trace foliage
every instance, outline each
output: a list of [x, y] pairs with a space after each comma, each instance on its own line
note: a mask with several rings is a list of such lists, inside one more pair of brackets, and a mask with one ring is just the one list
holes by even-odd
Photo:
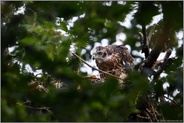
[[[47, 2], [25, 1], [23, 2], [1, 1], [1, 34], [2, 38], [1, 49], [2, 86], [1, 91], [1, 115], [2, 121], [45, 121], [49, 122], [60, 121], [116, 121], [183, 121], [183, 67], [182, 63], [183, 55], [183, 44], [180, 45], [181, 40], [175, 36], [179, 31], [183, 31], [183, 2], [142, 2], [123, 1], [103, 2], [76, 2], [66, 2], [62, 1], [52, 2]], [[110, 45], [116, 41], [116, 35], [121, 32], [126, 35], [126, 40], [121, 43], [131, 46], [131, 52], [136, 62], [134, 71], [129, 72], [125, 82], [127, 86], [121, 87], [115, 78], [109, 77], [102, 83], [93, 84], [89, 79], [85, 77], [87, 73], [80, 71], [81, 66], [83, 65], [81, 61], [75, 57], [71, 55], [71, 47], [74, 47], [76, 53], [86, 60], [90, 60], [90, 50], [94, 47], [96, 42], [101, 42], [102, 39], [108, 39]], [[145, 58], [139, 56], [135, 51], [140, 52], [143, 45], [135, 45], [141, 43], [137, 37], [138, 33], [142, 31], [140, 26], [146, 25], [150, 50], [157, 55], [156, 59], [161, 52], [166, 52], [169, 48], [176, 51], [176, 56], [167, 59], [167, 64], [161, 68], [157, 78], [155, 74], [151, 75], [143, 74], [137, 69], [144, 63]], [[150, 115], [145, 113], [145, 106], [155, 106], [153, 112], [158, 112], [158, 117], [148, 118]], [[120, 24], [119, 22], [124, 22], [128, 14], [133, 13], [133, 19], [129, 21], [132, 26], [128, 27]], [[158, 23], [151, 25], [152, 20], [154, 16], [161, 14], [164, 16]], [[41, 76], [33, 74], [38, 70], [42, 70]], [[25, 9], [23, 13], [17, 13], [21, 6]], [[29, 65], [34, 72], [30, 72], [26, 66]], [[162, 86], [166, 83], [170, 84], [166, 89]], [[149, 68], [157, 72], [158, 69]], [[164, 45], [157, 46], [158, 42]], [[161, 73], [166, 74], [166, 76], [161, 76]], [[177, 90], [178, 94], [172, 94]], [[85, 49], [85, 53], [80, 52]], [[14, 49], [11, 53], [10, 48]], [[65, 33], [60, 32], [65, 31]]]

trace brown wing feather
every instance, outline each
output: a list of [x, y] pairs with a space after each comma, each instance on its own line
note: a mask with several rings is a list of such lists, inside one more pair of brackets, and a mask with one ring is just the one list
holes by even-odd
[[122, 45], [116, 46], [118, 45], [110, 45], [106, 46], [107, 48], [107, 50], [110, 56], [112, 53], [118, 53], [121, 60], [121, 63], [124, 69], [133, 69], [134, 67], [134, 60], [130, 53], [129, 54], [128, 48]]

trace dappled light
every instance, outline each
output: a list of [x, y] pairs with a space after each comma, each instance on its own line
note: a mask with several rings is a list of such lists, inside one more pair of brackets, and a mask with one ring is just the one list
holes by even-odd
[[183, 122], [183, 1], [137, 1], [104, 1], [44, 1], [1, 1], [1, 104], [1, 121], [4, 122], [149, 122], [165, 122], [163, 121], [176, 122]]

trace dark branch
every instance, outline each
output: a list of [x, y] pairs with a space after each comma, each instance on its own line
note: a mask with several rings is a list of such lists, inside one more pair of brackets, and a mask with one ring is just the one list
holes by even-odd
[[140, 67], [140, 69], [139, 69], [142, 74], [147, 75], [154, 75], [155, 73], [152, 69], [153, 65], [155, 64], [160, 53], [161, 53], [165, 46], [168, 40], [168, 32], [167, 32], [169, 29], [169, 27], [165, 27], [165, 25], [160, 31], [159, 35], [158, 33], [158, 38], [156, 39], [155, 44], [153, 49], [149, 55]]
[[142, 49], [142, 53], [145, 53], [145, 57], [146, 59], [149, 55], [149, 51], [148, 42], [147, 38], [146, 29], [145, 25], [142, 25], [142, 37], [143, 35], [142, 39], [143, 38], [142, 42], [143, 48]]
[[161, 73], [162, 73], [166, 66], [167, 66], [169, 57], [171, 54], [172, 50], [170, 49], [168, 49], [165, 55], [163, 64], [161, 65], [159, 70], [155, 73], [154, 79], [158, 78]]

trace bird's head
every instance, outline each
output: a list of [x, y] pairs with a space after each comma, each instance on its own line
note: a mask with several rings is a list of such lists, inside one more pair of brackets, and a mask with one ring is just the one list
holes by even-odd
[[94, 59], [102, 62], [105, 61], [108, 55], [108, 54], [105, 48], [101, 46], [98, 46], [94, 48], [91, 53], [92, 55], [93, 60]]

